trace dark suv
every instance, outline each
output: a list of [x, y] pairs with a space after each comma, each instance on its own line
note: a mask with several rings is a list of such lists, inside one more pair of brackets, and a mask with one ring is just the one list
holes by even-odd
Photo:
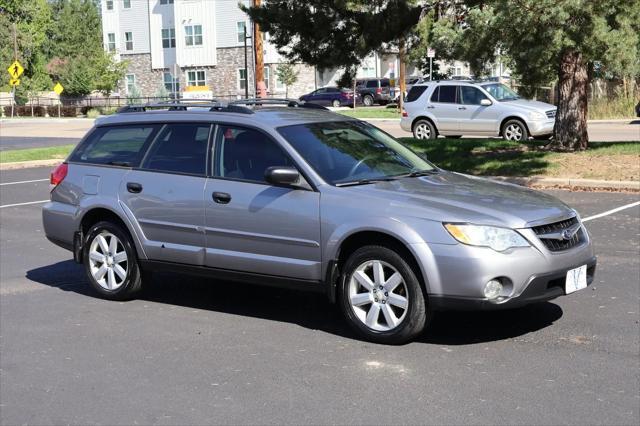
[[399, 93], [399, 88], [391, 87], [389, 78], [373, 78], [369, 79], [360, 79], [356, 81], [356, 91], [361, 96], [363, 104], [366, 106], [371, 106], [377, 103], [381, 105], [385, 105], [395, 100]]

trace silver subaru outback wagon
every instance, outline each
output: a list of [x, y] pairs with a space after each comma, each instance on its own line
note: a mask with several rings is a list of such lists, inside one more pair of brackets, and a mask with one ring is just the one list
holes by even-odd
[[499, 309], [545, 301], [585, 288], [593, 281], [596, 263], [590, 237], [575, 210], [553, 197], [530, 189], [442, 170], [374, 126], [292, 100], [278, 107], [262, 101], [246, 101], [242, 104], [145, 107], [129, 107], [114, 116], [100, 118], [64, 163], [52, 172], [51, 200], [43, 208], [44, 229], [48, 240], [73, 252], [74, 260], [83, 264], [90, 283], [102, 297], [117, 300], [133, 298], [149, 280], [149, 271], [168, 270], [208, 276], [219, 280], [248, 282], [324, 292], [332, 302], [338, 303], [348, 323], [364, 338], [381, 343], [403, 343], [425, 330], [434, 310]]

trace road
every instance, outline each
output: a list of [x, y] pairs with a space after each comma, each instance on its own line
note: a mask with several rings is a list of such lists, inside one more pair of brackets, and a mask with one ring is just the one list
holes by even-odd
[[[80, 139], [93, 124], [93, 120], [89, 119], [32, 119], [8, 120], [0, 120], [0, 151], [7, 150], [73, 144], [77, 143]], [[589, 136], [591, 141], [640, 141], [640, 120], [624, 122], [589, 122]], [[377, 120], [371, 122], [396, 137], [407, 137], [412, 135], [402, 130], [399, 125], [398, 120], [387, 120], [381, 121]]]
[[[18, 205], [48, 199], [48, 168], [1, 171], [0, 188], [0, 424], [319, 424], [341, 423], [380, 424], [418, 423], [479, 424], [639, 424], [640, 395], [639, 343], [640, 205], [588, 221], [587, 226], [595, 242], [599, 260], [596, 281], [590, 288], [560, 299], [514, 311], [487, 313], [438, 313], [428, 332], [416, 342], [398, 347], [376, 345], [358, 340], [345, 326], [336, 308], [319, 295], [169, 275], [157, 275], [140, 300], [122, 303], [99, 300], [84, 278], [83, 268], [72, 261], [70, 253], [47, 242], [41, 228], [41, 203]], [[555, 195], [577, 208], [583, 218], [638, 201], [637, 194], [552, 191]]]

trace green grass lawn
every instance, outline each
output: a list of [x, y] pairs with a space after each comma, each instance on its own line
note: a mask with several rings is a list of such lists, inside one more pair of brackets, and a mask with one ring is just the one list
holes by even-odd
[[398, 110], [395, 106], [389, 106], [385, 108], [377, 107], [357, 107], [354, 111], [353, 109], [343, 110], [336, 111], [336, 112], [347, 116], [356, 118], [360, 119], [369, 118], [379, 118], [398, 119], [400, 118], [400, 114]]
[[54, 159], [65, 159], [67, 156], [76, 145], [64, 145], [62, 146], [49, 147], [41, 148], [25, 149], [0, 151], [0, 163], [16, 162], [37, 160]]

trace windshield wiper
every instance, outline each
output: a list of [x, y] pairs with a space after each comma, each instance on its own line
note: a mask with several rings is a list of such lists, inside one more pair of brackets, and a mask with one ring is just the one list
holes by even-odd
[[368, 178], [351, 181], [336, 183], [335, 186], [337, 187], [341, 187], [361, 185], [369, 184], [373, 183], [380, 182], [392, 181], [397, 179], [397, 177], [384, 177], [380, 178]]
[[394, 176], [398, 178], [414, 177], [418, 177], [437, 174], [439, 173], [438, 169], [430, 169], [426, 170], [423, 170], [415, 171], [405, 174]]

